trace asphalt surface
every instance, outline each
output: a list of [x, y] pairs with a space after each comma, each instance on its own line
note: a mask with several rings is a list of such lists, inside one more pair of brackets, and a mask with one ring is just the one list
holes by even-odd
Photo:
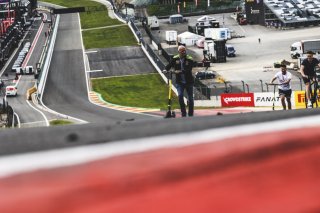
[[[43, 126], [45, 125], [45, 121], [42, 115], [28, 104], [26, 94], [27, 94], [27, 90], [34, 86], [36, 81], [33, 75], [21, 75], [17, 85], [18, 92], [16, 97], [7, 97], [7, 100], [10, 106], [12, 106], [14, 110], [19, 117], [20, 122], [22, 127], [28, 127]], [[11, 72], [11, 68], [20, 51], [23, 47], [26, 42], [30, 42], [32, 45], [37, 33], [42, 22], [39, 18], [34, 21], [31, 27], [27, 29], [25, 39], [22, 41], [20, 46], [5, 70], [3, 73], [9, 75], [4, 79], [10, 79], [4, 83], [7, 85], [15, 84], [12, 79], [15, 79], [15, 72]], [[36, 69], [36, 64], [39, 60], [45, 41], [45, 37], [44, 32], [48, 30], [48, 24], [44, 24], [44, 27], [40, 29], [38, 39], [36, 43], [34, 43], [33, 51], [29, 50], [29, 56], [26, 57], [24, 63], [27, 66], [32, 66]]]
[[97, 72], [90, 72], [90, 78], [106, 77], [127, 75], [131, 75], [152, 73], [156, 72], [150, 61], [146, 57], [140, 46], [122, 46], [124, 47], [104, 48], [106, 49], [92, 50], [93, 49], [86, 50], [90, 66], [90, 70], [97, 70]]
[[[158, 118], [146, 115], [130, 113], [116, 110], [109, 109], [97, 106], [89, 102], [85, 69], [83, 56], [82, 43], [80, 33], [78, 14], [66, 14], [61, 15], [56, 42], [49, 70], [43, 98], [43, 103], [49, 108], [57, 112], [83, 120], [91, 123], [102, 122], [108, 124], [112, 124], [117, 122], [129, 120], [151, 119], [153, 120]], [[117, 66], [119, 70], [126, 70], [127, 68], [126, 64], [120, 64]]]

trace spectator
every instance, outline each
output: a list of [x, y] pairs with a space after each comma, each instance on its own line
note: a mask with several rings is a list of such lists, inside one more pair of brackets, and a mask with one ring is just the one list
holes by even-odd
[[316, 74], [315, 70], [316, 66], [320, 67], [319, 60], [313, 57], [314, 53], [312, 51], [308, 51], [307, 54], [307, 58], [302, 61], [300, 69], [300, 72], [302, 76], [303, 80], [305, 84], [306, 95], [307, 99], [307, 107], [310, 108], [312, 107], [310, 91], [309, 90], [311, 80], [315, 81], [316, 79]]
[[278, 79], [278, 83], [279, 83], [278, 87], [279, 91], [279, 94], [283, 108], [283, 110], [286, 110], [286, 104], [285, 100], [287, 101], [288, 109], [291, 110], [291, 96], [292, 92], [290, 82], [292, 78], [292, 74], [291, 73], [287, 71], [286, 65], [282, 64], [280, 65], [281, 71], [277, 72], [274, 77], [271, 81], [271, 85], [274, 81], [274, 80]]

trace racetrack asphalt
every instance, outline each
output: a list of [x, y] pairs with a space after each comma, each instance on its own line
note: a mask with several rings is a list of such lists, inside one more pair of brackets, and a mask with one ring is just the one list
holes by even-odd
[[115, 76], [131, 75], [152, 73], [156, 72], [154, 68], [143, 52], [140, 46], [123, 46], [121, 47], [105, 48], [96, 50], [92, 49], [86, 50], [90, 66], [90, 70], [99, 70], [96, 72], [90, 72], [90, 78], [108, 77]]
[[[81, 35], [78, 14], [65, 14], [61, 16], [57, 37], [45, 88], [43, 99], [44, 104], [49, 108], [60, 113], [80, 119], [89, 122], [94, 122], [114, 123], [125, 120], [156, 119], [154, 116], [151, 116], [105, 108], [97, 106], [89, 102], [86, 72], [84, 62]], [[121, 70], [120, 65], [118, 70]]]

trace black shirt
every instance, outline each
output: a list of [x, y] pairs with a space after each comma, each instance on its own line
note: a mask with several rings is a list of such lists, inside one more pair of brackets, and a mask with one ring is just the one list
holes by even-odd
[[180, 59], [179, 55], [175, 55], [165, 69], [168, 70], [172, 67], [176, 70], [180, 70], [183, 72], [176, 74], [176, 83], [181, 84], [192, 84], [194, 83], [194, 79], [192, 73], [192, 69], [195, 63], [193, 60], [192, 56], [188, 55], [187, 54], [183, 60]]
[[304, 70], [303, 70], [305, 75], [310, 76], [314, 76], [315, 74], [315, 67], [319, 64], [319, 60], [315, 58], [312, 58], [311, 62], [308, 61], [308, 59], [304, 59], [302, 63], [303, 67], [304, 65]]

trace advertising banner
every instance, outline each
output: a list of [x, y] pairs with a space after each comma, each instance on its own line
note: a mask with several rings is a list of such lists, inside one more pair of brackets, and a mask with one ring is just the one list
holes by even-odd
[[[255, 105], [256, 106], [273, 106], [273, 101], [275, 101], [275, 106], [280, 106], [282, 107], [281, 101], [279, 95], [277, 91], [275, 94], [275, 96], [273, 92], [267, 92], [265, 93], [254, 93]], [[291, 96], [291, 100], [292, 108], [296, 107], [295, 106], [295, 98], [294, 91]]]
[[306, 108], [305, 101], [305, 91], [294, 91], [295, 101], [295, 108], [297, 109], [302, 108]]
[[[295, 105], [297, 109], [300, 108], [306, 108], [305, 99], [305, 91], [296, 91], [294, 92], [295, 100]], [[318, 101], [318, 106], [320, 106], [320, 100], [319, 95], [320, 97], [320, 93], [318, 91], [318, 98], [317, 103]]]
[[222, 107], [234, 107], [243, 106], [250, 107], [254, 107], [254, 94], [252, 93], [235, 93], [231, 94], [225, 93], [227, 94], [221, 94], [221, 103]]
[[273, 105], [273, 101], [275, 104], [275, 106], [282, 106], [281, 103], [281, 101], [278, 92], [275, 93], [275, 96], [273, 92], [266, 92], [264, 93], [254, 93], [254, 102], [255, 106], [264, 107], [264, 106], [268, 106], [272, 107]]

